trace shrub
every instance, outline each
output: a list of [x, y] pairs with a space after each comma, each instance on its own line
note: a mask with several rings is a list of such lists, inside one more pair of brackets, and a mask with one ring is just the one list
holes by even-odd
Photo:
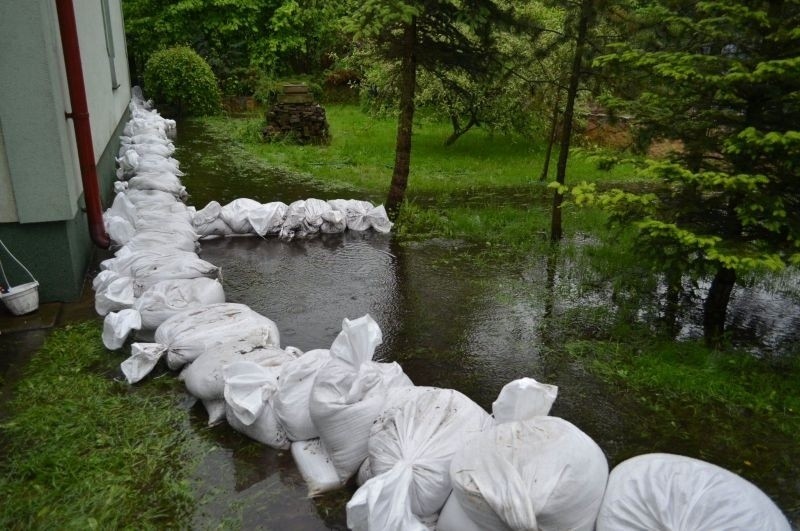
[[145, 87], [149, 96], [157, 103], [173, 107], [178, 115], [206, 115], [218, 113], [220, 109], [220, 93], [215, 76], [207, 62], [188, 46], [177, 46], [154, 53], [147, 61], [144, 72]]
[[254, 97], [257, 102], [263, 105], [268, 106], [274, 104], [277, 100], [277, 96], [282, 92], [284, 84], [305, 84], [317, 102], [321, 101], [323, 90], [321, 85], [316, 78], [309, 76], [297, 76], [290, 78], [275, 79], [268, 77], [263, 77], [259, 82], [254, 93]]

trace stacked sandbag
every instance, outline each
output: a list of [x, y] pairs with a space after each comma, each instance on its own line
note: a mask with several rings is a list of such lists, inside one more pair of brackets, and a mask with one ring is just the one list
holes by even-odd
[[133, 343], [130, 357], [122, 363], [121, 368], [127, 380], [131, 383], [137, 382], [149, 374], [161, 357], [166, 355], [168, 368], [177, 370], [208, 352], [244, 354], [260, 347], [280, 347], [279, 332], [273, 321], [261, 315], [242, 304], [225, 303], [205, 306], [179, 313], [168, 319], [155, 330], [155, 343]]
[[278, 379], [277, 387], [274, 399], [274, 410], [290, 441], [305, 441], [319, 437], [319, 432], [311, 419], [309, 405], [311, 390], [318, 372], [330, 361], [330, 351], [326, 349], [316, 349], [307, 352], [296, 359], [288, 362], [282, 366]]
[[596, 531], [621, 531], [645, 529], [698, 530], [725, 529], [773, 531], [790, 531], [791, 526], [778, 507], [757, 487], [736, 474], [707, 462], [678, 455], [657, 453], [637, 456], [620, 463], [611, 472], [597, 522]]
[[[309, 415], [320, 436], [320, 451], [324, 452], [341, 485], [354, 475], [368, 454], [368, 443], [371, 426], [382, 410], [388, 391], [392, 388], [413, 385], [397, 363], [381, 363], [372, 361], [375, 349], [382, 341], [382, 335], [379, 325], [369, 315], [353, 320], [344, 319], [341, 332], [330, 347], [330, 360], [319, 370], [313, 383], [309, 400]], [[305, 467], [302, 456], [293, 449], [293, 454], [302, 474], [310, 485], [320, 485], [320, 481], [308, 475], [312, 471]], [[296, 443], [301, 448], [308, 448], [304, 443]]]
[[465, 440], [480, 432], [490, 420], [489, 415], [469, 398], [454, 390], [425, 387], [392, 388], [388, 394], [383, 410], [371, 428], [368, 446], [367, 475], [373, 475], [357, 491], [347, 505], [347, 523], [349, 528], [360, 531], [385, 529], [410, 530], [425, 530], [429, 522], [433, 523], [452, 490], [449, 467], [452, 457]]
[[[278, 236], [283, 239], [304, 238], [320, 233], [328, 234], [341, 233], [347, 230], [364, 231], [372, 229], [384, 233], [389, 232], [393, 224], [389, 220], [384, 207], [380, 205], [376, 207], [367, 201], [345, 200], [337, 200], [325, 201], [313, 198], [297, 200], [288, 205], [278, 201], [263, 204], [251, 199], [239, 198], [223, 206], [214, 200], [195, 213], [192, 226], [200, 238], [239, 235]], [[165, 191], [177, 193], [173, 188]]]

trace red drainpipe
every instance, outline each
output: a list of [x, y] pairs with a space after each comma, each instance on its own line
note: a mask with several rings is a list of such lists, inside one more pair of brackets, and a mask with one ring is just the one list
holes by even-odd
[[89, 116], [79, 45], [76, 20], [72, 0], [56, 0], [56, 5], [72, 113], [67, 113], [67, 117], [72, 119], [75, 133], [90, 234], [92, 241], [100, 248], [107, 249], [111, 242], [105, 230], [102, 215], [102, 210]]

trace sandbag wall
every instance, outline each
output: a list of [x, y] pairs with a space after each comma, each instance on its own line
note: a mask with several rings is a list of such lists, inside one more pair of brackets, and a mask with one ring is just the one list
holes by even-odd
[[[225, 302], [220, 269], [197, 256], [199, 239], [242, 234], [291, 238], [350, 230], [391, 230], [384, 208], [359, 201], [305, 199], [289, 204], [238, 199], [224, 206], [214, 201], [199, 211], [185, 205], [186, 194], [171, 138], [176, 125], [149, 108], [135, 89], [120, 151], [116, 199], [104, 216], [108, 233], [119, 247], [94, 280], [96, 310], [104, 319], [103, 341], [110, 350], [124, 347], [131, 332], [137, 337], [120, 369], [131, 385], [148, 376], [162, 358], [206, 408], [210, 424], [226, 422], [235, 430], [273, 448], [290, 449], [311, 496], [344, 486], [354, 479], [359, 487], [346, 507], [349, 528], [368, 530], [452, 530], [669, 528], [668, 520], [725, 523], [725, 527], [790, 529], [784, 516], [761, 491], [733, 473], [700, 466], [703, 494], [695, 494], [697, 483], [668, 473], [697, 464], [679, 456], [647, 458], [609, 473], [606, 457], [597, 444], [577, 427], [549, 414], [558, 389], [526, 377], [505, 385], [489, 413], [463, 394], [449, 389], [415, 386], [398, 364], [373, 361], [375, 350], [382, 341], [381, 327], [368, 315], [343, 321], [341, 331], [330, 346], [306, 352], [282, 344], [276, 323], [244, 305]], [[710, 501], [700, 508], [680, 502], [703, 495]], [[665, 496], [658, 486], [665, 481], [681, 496]], [[723, 504], [723, 497], [736, 495], [736, 504]], [[631, 517], [630, 506], [640, 509]]]

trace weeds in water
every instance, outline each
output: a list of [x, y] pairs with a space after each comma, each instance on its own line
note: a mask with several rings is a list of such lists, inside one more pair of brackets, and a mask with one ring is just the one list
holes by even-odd
[[110, 379], [107, 375], [115, 364], [99, 340], [100, 326], [92, 322], [56, 329], [33, 359], [13, 392], [8, 415], [0, 425], [0, 439], [3, 451], [0, 457], [0, 529], [184, 528], [183, 519], [190, 515], [194, 504], [187, 473], [204, 452], [206, 445], [188, 430], [188, 412], [177, 407], [177, 392], [167, 393], [158, 385], [132, 388], [126, 383]]

